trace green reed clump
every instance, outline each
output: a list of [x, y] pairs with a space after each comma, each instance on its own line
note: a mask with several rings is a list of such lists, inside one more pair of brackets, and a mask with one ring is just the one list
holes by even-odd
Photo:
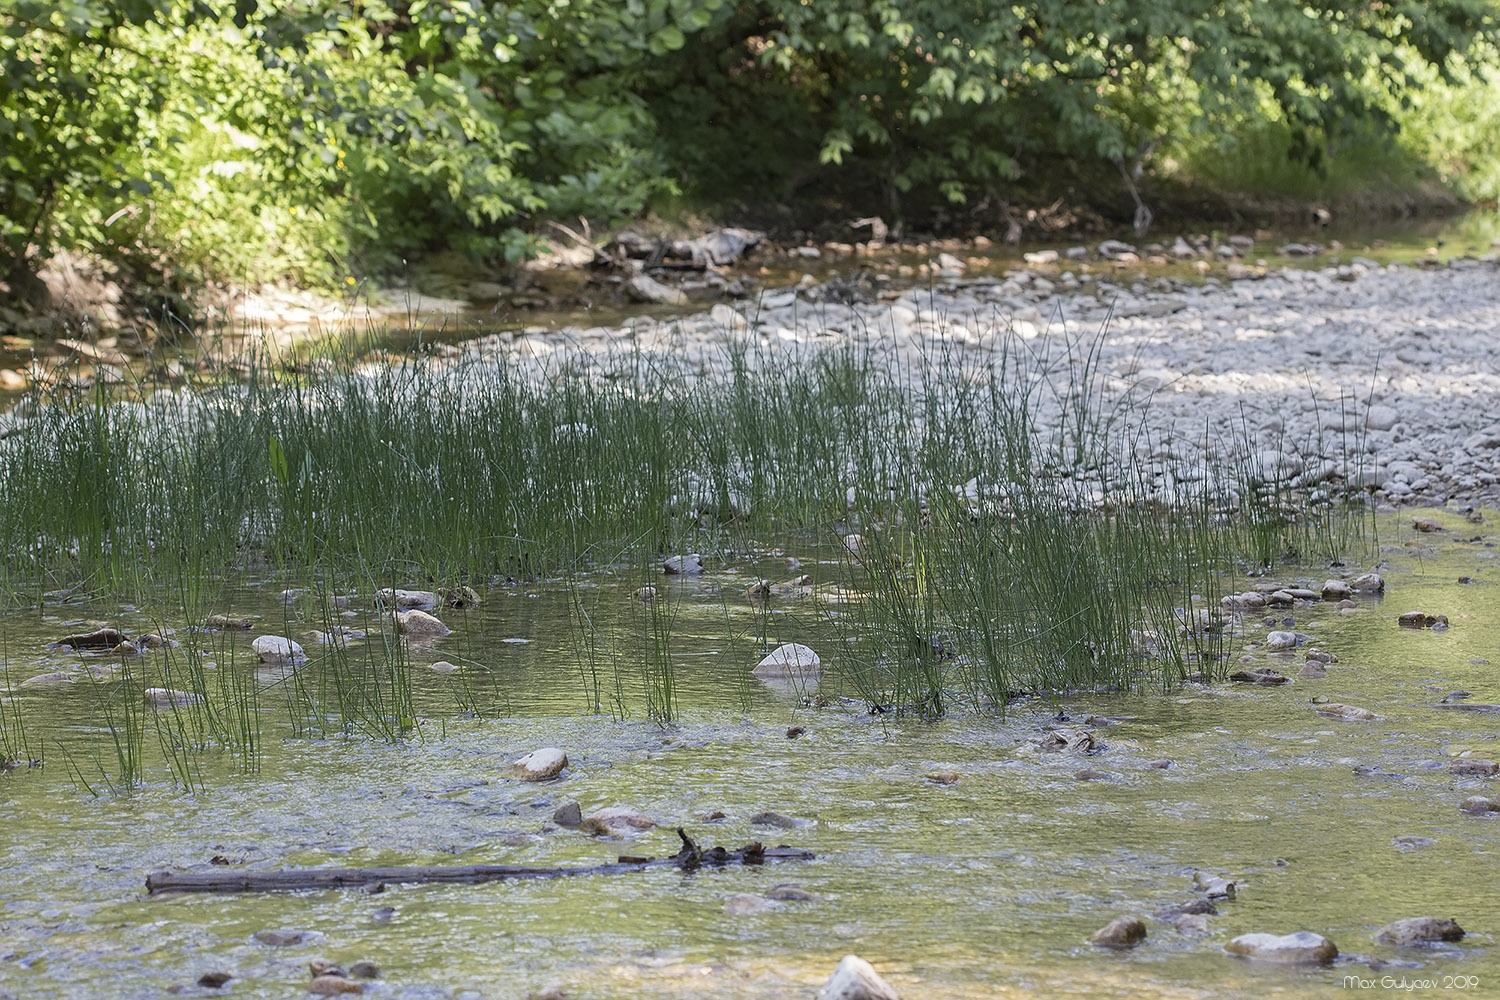
[[[785, 349], [742, 338], [708, 364], [642, 350], [579, 357], [551, 366], [480, 353], [373, 363], [349, 354], [311, 372], [256, 358], [243, 377], [135, 397], [98, 389], [34, 392], [12, 416], [0, 453], [8, 473], [0, 487], [0, 583], [19, 598], [63, 585], [130, 594], [175, 590], [193, 621], [229, 574], [269, 569], [325, 595], [334, 579], [354, 579], [368, 589], [415, 579], [483, 582], [602, 564], [644, 565], [664, 552], [737, 545], [768, 533], [861, 533], [865, 542], [847, 571], [861, 599], [831, 608], [852, 641], [837, 659], [870, 702], [933, 715], [959, 700], [1002, 703], [1011, 692], [1153, 685], [1214, 668], [1223, 640], [1214, 619], [1222, 574], [1291, 557], [1327, 559], [1359, 542], [1365, 515], [1335, 489], [1317, 497], [1278, 467], [1301, 443], [1256, 441], [1248, 426], [1204, 429], [1204, 468], [1175, 477], [1149, 474], [1148, 399], [1114, 390], [1102, 376], [1101, 338], [1046, 335], [1033, 341], [1001, 337], [979, 349], [941, 340], [922, 358], [871, 348]], [[335, 642], [315, 651], [315, 663], [276, 682], [300, 733], [359, 732], [395, 741], [416, 727], [408, 643], [382, 614], [358, 648]], [[624, 616], [575, 589], [575, 634], [587, 702], [625, 714], [638, 678], [649, 716], [663, 722], [677, 713], [672, 600], [632, 605], [634, 650], [610, 638]], [[201, 708], [172, 714], [159, 733], [164, 751], [230, 744], [253, 756], [260, 739], [244, 692], [222, 690], [181, 654], [170, 679], [203, 696]], [[320, 608], [325, 631], [335, 632], [333, 611]]]

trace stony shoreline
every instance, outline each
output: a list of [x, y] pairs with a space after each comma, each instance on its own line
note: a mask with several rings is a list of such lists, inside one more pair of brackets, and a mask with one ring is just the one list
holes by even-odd
[[[1228, 457], [1262, 463], [1265, 475], [1303, 487], [1353, 477], [1380, 502], [1462, 504], [1500, 499], [1500, 266], [1492, 258], [1456, 259], [1439, 267], [1384, 266], [1365, 260], [1311, 270], [1285, 267], [1196, 283], [1030, 268], [971, 279], [950, 271], [924, 288], [863, 293], [846, 280], [768, 291], [752, 302], [664, 320], [639, 318], [619, 327], [530, 328], [478, 338], [448, 350], [451, 363], [505, 356], [550, 372], [565, 364], [619, 365], [624, 354], [656, 355], [702, 375], [726, 368], [732, 343], [769, 348], [751, 354], [781, 365], [821, 348], [854, 348], [878, 363], [918, 372], [934, 356], [977, 369], [1019, 359], [1068, 392], [1083, 385], [1142, 429], [1136, 457], [1147, 461], [1160, 486], [1193, 476], [1215, 439], [1250, 438], [1261, 452]], [[1066, 404], [1039, 396], [1041, 420], [1065, 420]]]

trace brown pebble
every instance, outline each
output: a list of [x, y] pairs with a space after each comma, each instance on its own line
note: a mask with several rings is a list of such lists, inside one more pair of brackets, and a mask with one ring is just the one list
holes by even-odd
[[200, 987], [217, 989], [222, 987], [234, 978], [233, 974], [225, 971], [215, 970], [204, 974], [197, 979], [196, 985]]
[[320, 996], [336, 996], [348, 994], [362, 994], [366, 991], [363, 984], [354, 982], [339, 976], [325, 975], [314, 978], [309, 984], [308, 992]]
[[1146, 938], [1147, 932], [1144, 922], [1136, 916], [1126, 915], [1117, 918], [1090, 936], [1090, 942], [1096, 946], [1119, 949], [1132, 947]]

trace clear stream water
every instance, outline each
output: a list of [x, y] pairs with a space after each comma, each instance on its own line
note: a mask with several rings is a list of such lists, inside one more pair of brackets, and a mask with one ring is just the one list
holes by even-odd
[[[1452, 690], [1500, 703], [1495, 513], [1480, 526], [1443, 514], [1448, 533], [1418, 534], [1394, 514], [1382, 522], [1381, 553], [1389, 590], [1348, 616], [1327, 605], [1292, 611], [1297, 626], [1339, 657], [1325, 678], [1269, 689], [1227, 684], [1157, 694], [1066, 697], [1073, 726], [1090, 713], [1116, 721], [1093, 728], [1108, 749], [1090, 758], [1029, 752], [1025, 740], [1053, 724], [1051, 704], [1018, 705], [1004, 718], [960, 714], [934, 723], [874, 716], [836, 694], [824, 708], [768, 689], [748, 675], [763, 639], [831, 642], [814, 605], [783, 600], [761, 613], [741, 596], [747, 577], [786, 571], [779, 557], [723, 566], [677, 587], [673, 638], [682, 718], [663, 728], [646, 721], [638, 676], [621, 677], [628, 717], [596, 713], [568, 628], [569, 590], [560, 583], [491, 588], [476, 611], [442, 613], [456, 633], [410, 652], [422, 732], [399, 747], [363, 738], [293, 738], [280, 685], [263, 690], [264, 750], [258, 773], [241, 774], [229, 753], [203, 754], [204, 786], [191, 794], [174, 786], [158, 752], [136, 794], [89, 796], [78, 780], [114, 766], [96, 706], [110, 682], [17, 687], [17, 698], [45, 744], [47, 765], [0, 775], [0, 997], [158, 997], [176, 985], [188, 995], [218, 995], [191, 985], [208, 970], [234, 972], [227, 996], [305, 996], [308, 959], [371, 960], [383, 970], [371, 996], [520, 998], [552, 985], [577, 998], [811, 998], [842, 954], [871, 960], [906, 998], [1035, 997], [1349, 997], [1346, 975], [1427, 995], [1500, 995], [1500, 903], [1494, 890], [1500, 820], [1460, 812], [1465, 796], [1495, 793], [1500, 779], [1453, 777], [1444, 765], [1458, 754], [1500, 759], [1496, 716], [1431, 707]], [[245, 868], [470, 863], [595, 864], [620, 854], [673, 854], [678, 823], [707, 843], [787, 842], [816, 851], [815, 861], [685, 874], [674, 870], [475, 886], [392, 886], [377, 896], [354, 891], [147, 898], [145, 874], [162, 866], [205, 872], [216, 855]], [[3, 624], [11, 682], [82, 662], [43, 648], [77, 620], [104, 620], [133, 632], [162, 619], [107, 604], [12, 612]], [[1328, 934], [1346, 956], [1329, 968], [1288, 968], [1244, 962], [1221, 950], [1234, 934], [1302, 930]], [[223, 610], [262, 617], [255, 632], [221, 634], [214, 662], [263, 687], [275, 679], [251, 665], [250, 640], [285, 617], [274, 585], [228, 589]], [[571, 799], [589, 810], [624, 804], [662, 823], [632, 842], [610, 842], [550, 826], [553, 809]], [[1219, 904], [1207, 937], [1186, 937], [1151, 913], [1194, 897], [1194, 870], [1235, 879], [1239, 897]], [[1470, 935], [1457, 945], [1408, 951], [1374, 944], [1371, 933], [1391, 919], [1421, 915], [1457, 918]], [[561, 781], [530, 785], [507, 776], [513, 759], [541, 745], [565, 748], [572, 765]], [[1125, 912], [1148, 916], [1149, 938], [1130, 953], [1107, 953], [1085, 943], [1089, 933]], [[738, 914], [739, 899], [793, 881], [819, 898]], [[1266, 628], [1250, 620], [1235, 654], [1295, 674], [1303, 659], [1254, 649]], [[1375, 710], [1377, 723], [1335, 723], [1310, 710], [1315, 694]], [[636, 574], [591, 577], [603, 605], [629, 606]], [[1417, 608], [1450, 617], [1448, 632], [1400, 630], [1396, 614]], [[252, 936], [272, 927], [318, 932], [308, 944], [270, 948]], [[750, 827], [749, 816], [769, 808], [807, 823], [786, 831]], [[496, 714], [460, 718], [455, 704], [465, 690]], [[606, 640], [630, 652], [628, 614]], [[835, 571], [789, 544], [823, 583]], [[1082, 767], [1110, 772], [1114, 781], [1074, 781]], [[1429, 847], [1400, 849], [1395, 836], [1432, 837]], [[1320, 586], [1323, 570], [1276, 577]], [[427, 669], [438, 658], [462, 663], [458, 675]], [[946, 786], [923, 776], [938, 770], [960, 775]], [[293, 635], [319, 623], [294, 619]]]

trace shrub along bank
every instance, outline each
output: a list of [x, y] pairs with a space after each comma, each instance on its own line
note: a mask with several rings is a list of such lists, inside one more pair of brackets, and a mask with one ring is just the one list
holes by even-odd
[[83, 4], [4, 0], [0, 12], [0, 296], [23, 301], [35, 295], [35, 269], [60, 248], [111, 257], [139, 279], [181, 290], [215, 280], [249, 285], [278, 278], [327, 287], [399, 270], [411, 256], [446, 248], [496, 262], [526, 257], [552, 220], [586, 217], [598, 228], [664, 204], [704, 206], [718, 214], [796, 212], [786, 220], [875, 214], [892, 224], [963, 227], [1025, 222], [1022, 205], [1060, 195], [1100, 202], [1139, 222], [1165, 186], [1318, 197], [1371, 184], [1401, 189], [1431, 179], [1467, 198], [1494, 198], [1500, 181], [1481, 153], [1500, 142], [1500, 95], [1485, 73], [1497, 65], [1495, 4], [1487, 0], [1381, 4], [1229, 0], [1208, 16], [1188, 0], [1132, 0], [1084, 5], [1058, 0], [995, 5], [969, 0], [567, 0], [409, 0], [405, 2], [126, 0]]

